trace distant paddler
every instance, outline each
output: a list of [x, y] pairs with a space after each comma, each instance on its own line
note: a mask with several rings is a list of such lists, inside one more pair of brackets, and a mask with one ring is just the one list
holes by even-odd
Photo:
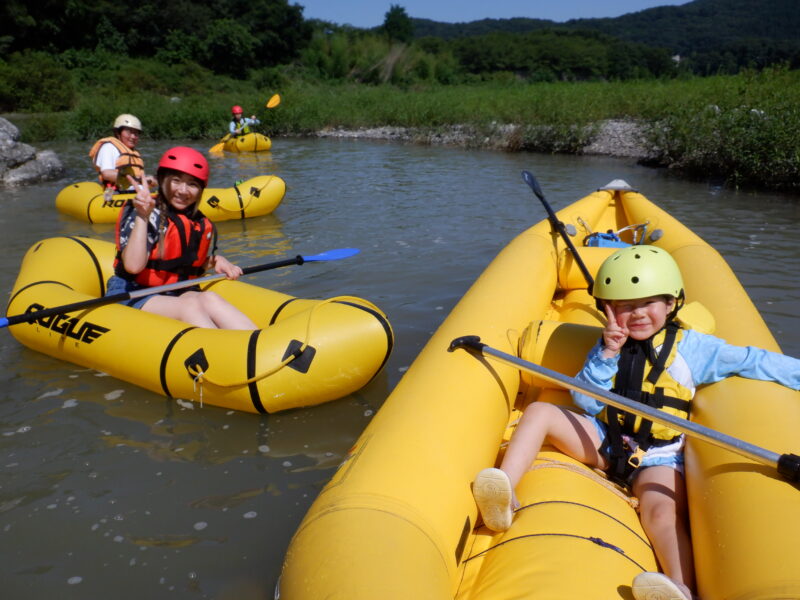
[[120, 114], [115, 120], [113, 126], [113, 136], [101, 138], [92, 147], [89, 154], [97, 171], [100, 183], [108, 193], [134, 189], [126, 177], [131, 176], [139, 183], [147, 183], [148, 187], [153, 188], [157, 186], [156, 180], [150, 176], [142, 180], [144, 173], [144, 165], [143, 160], [136, 148], [142, 129], [140, 120], [132, 114]]
[[229, 125], [229, 135], [243, 135], [251, 132], [250, 126], [255, 126], [260, 124], [260, 120], [254, 114], [249, 117], [243, 117], [243, 108], [237, 104], [232, 107], [232, 119]]

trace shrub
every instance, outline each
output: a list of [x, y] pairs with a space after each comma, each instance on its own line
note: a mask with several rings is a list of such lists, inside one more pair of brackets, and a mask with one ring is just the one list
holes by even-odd
[[75, 93], [69, 72], [51, 55], [41, 52], [26, 51], [21, 53], [15, 53], [10, 56], [7, 63], [0, 63], [0, 110], [9, 111], [25, 111], [30, 112], [59, 111], [69, 109], [73, 104]]

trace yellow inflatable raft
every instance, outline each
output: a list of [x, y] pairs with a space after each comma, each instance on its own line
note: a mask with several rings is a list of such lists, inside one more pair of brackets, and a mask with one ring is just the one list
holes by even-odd
[[[260, 216], [271, 213], [280, 203], [284, 196], [286, 188], [285, 182], [279, 177], [271, 175], [261, 175], [235, 185], [230, 188], [205, 188], [200, 205], [202, 212], [214, 222]], [[96, 182], [80, 182], [68, 186], [61, 190], [56, 198], [56, 208], [61, 212], [90, 223], [115, 223], [120, 209], [128, 199], [133, 198], [134, 193], [119, 193], [106, 198], [102, 186]]]
[[[9, 326], [12, 335], [24, 345], [54, 357], [97, 370], [167, 396], [251, 412], [271, 412], [330, 401], [356, 391], [372, 379], [384, 365], [393, 347], [393, 333], [385, 314], [368, 301], [353, 297], [339, 297], [328, 300], [303, 300], [238, 281], [220, 280], [204, 283], [203, 289], [212, 289], [243, 310], [261, 329], [253, 331], [213, 330], [193, 327], [181, 322], [114, 303]], [[7, 315], [17, 315], [103, 296], [116, 248], [109, 242], [80, 237], [56, 237], [36, 243], [25, 256], [7, 308]], [[309, 344], [300, 355], [281, 368], [281, 363], [305, 344]]]
[[[516, 489], [522, 505], [508, 531], [498, 534], [476, 524], [477, 512], [470, 485], [478, 471], [495, 464], [525, 405], [535, 399], [572, 406], [567, 392], [526, 375], [511, 366], [462, 351], [447, 352], [452, 339], [477, 334], [485, 344], [572, 376], [578, 371], [591, 344], [598, 339], [602, 321], [581, 274], [560, 238], [545, 220], [519, 235], [494, 259], [432, 337], [309, 510], [289, 546], [279, 586], [281, 600], [349, 599], [561, 600], [565, 599], [632, 600], [630, 582], [640, 571], [657, 569], [657, 560], [636, 516], [635, 500], [590, 469], [546, 447]], [[747, 600], [800, 597], [800, 491], [770, 469], [715, 446], [689, 440], [687, 452], [687, 479], [699, 596], [708, 600]], [[684, 273], [688, 301], [711, 310], [717, 335], [734, 344], [780, 350], [753, 304], [721, 255], [681, 223], [620, 181], [561, 210], [557, 217], [577, 233], [573, 238], [592, 275], [614, 248], [581, 247], [581, 241], [591, 231], [619, 230], [632, 224], [649, 242], [670, 252]], [[800, 394], [775, 384], [734, 378], [698, 390], [692, 418], [703, 425], [780, 453], [800, 451]], [[631, 243], [631, 229], [621, 236]]]
[[271, 142], [270, 138], [260, 133], [254, 132], [236, 136], [232, 136], [224, 142], [224, 151], [233, 152], [254, 152], [267, 151], [271, 149]]

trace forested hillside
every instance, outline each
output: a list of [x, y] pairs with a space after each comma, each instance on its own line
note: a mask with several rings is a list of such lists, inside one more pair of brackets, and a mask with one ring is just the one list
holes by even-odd
[[671, 79], [695, 75], [732, 74], [777, 64], [791, 69], [800, 68], [800, 0], [695, 0], [684, 5], [654, 8], [611, 19], [582, 19], [560, 23], [539, 19], [486, 19], [469, 23], [446, 24], [412, 18], [400, 4], [390, 4], [383, 25], [369, 30], [305, 19], [302, 6], [286, 0], [140, 0], [135, 10], [112, 0], [50, 0], [41, 3], [11, 0], [0, 4], [0, 111], [68, 110], [75, 107], [81, 91], [97, 89], [108, 98], [137, 91], [163, 95], [188, 95], [234, 89], [241, 83], [255, 87], [285, 86], [290, 82], [389, 84], [401, 86], [470, 84], [483, 82], [518, 83]]
[[759, 67], [784, 62], [797, 69], [800, 65], [800, 0], [695, 0], [684, 5], [656, 7], [612, 18], [596, 19], [576, 19], [561, 23], [545, 20], [524, 18], [502, 19], [487, 19], [465, 23], [443, 23], [422, 19], [412, 19], [415, 38], [433, 37], [448, 40], [475, 36], [529, 33], [546, 29], [559, 31], [566, 30], [597, 31], [621, 40], [663, 49], [688, 61], [686, 68], [701, 75], [719, 72], [733, 73], [744, 67]]

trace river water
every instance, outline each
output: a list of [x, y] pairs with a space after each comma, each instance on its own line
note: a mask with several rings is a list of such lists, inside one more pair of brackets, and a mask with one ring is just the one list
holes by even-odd
[[[300, 297], [362, 296], [386, 311], [396, 334], [396, 347], [383, 373], [359, 393], [326, 405], [263, 416], [184, 406], [110, 377], [32, 352], [0, 330], [3, 399], [0, 405], [0, 540], [3, 550], [0, 578], [3, 598], [271, 598], [288, 542], [311, 502], [440, 322], [497, 252], [515, 235], [546, 215], [519, 175], [524, 168], [533, 172], [556, 210], [615, 178], [625, 179], [716, 247], [733, 267], [786, 353], [800, 357], [800, 297], [799, 198], [721, 189], [705, 183], [688, 182], [620, 159], [519, 154], [350, 140], [276, 139], [271, 154], [211, 157], [212, 187], [224, 187], [258, 174], [275, 173], [287, 181], [287, 196], [272, 216], [219, 224], [221, 252], [242, 266], [342, 247], [359, 247], [362, 253], [345, 261], [314, 263], [253, 275], [247, 280]], [[52, 145], [68, 167], [61, 180], [17, 189], [1, 189], [0, 231], [7, 249], [0, 256], [0, 289], [11, 291], [24, 252], [39, 239], [61, 235], [88, 235], [113, 240], [113, 226], [81, 223], [55, 212], [54, 195], [67, 184], [92, 178], [85, 144]], [[168, 143], [142, 142], [146, 163], [153, 166]]]

